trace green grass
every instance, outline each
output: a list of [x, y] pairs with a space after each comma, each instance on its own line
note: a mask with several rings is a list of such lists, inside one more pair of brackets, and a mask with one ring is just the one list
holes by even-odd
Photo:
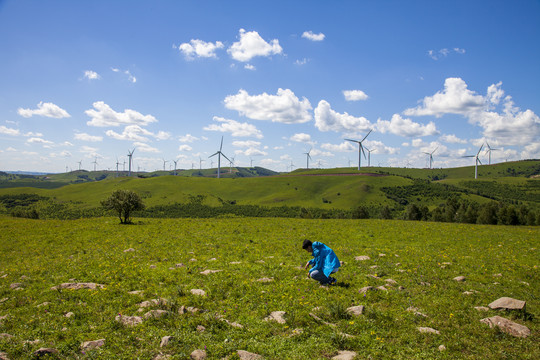
[[[538, 251], [539, 228], [373, 220], [309, 220], [287, 219], [146, 219], [130, 226], [119, 225], [115, 217], [67, 221], [0, 218], [0, 301], [0, 316], [7, 316], [0, 326], [0, 332], [13, 335], [12, 339], [0, 339], [0, 351], [5, 351], [11, 359], [27, 359], [39, 347], [55, 347], [61, 359], [150, 359], [160, 352], [172, 355], [172, 359], [188, 359], [192, 350], [205, 348], [210, 359], [235, 358], [235, 350], [247, 350], [271, 359], [328, 359], [340, 350], [354, 350], [362, 358], [385, 359], [535, 359], [540, 351], [539, 335], [540, 297]], [[297, 267], [305, 264], [310, 256], [300, 248], [303, 238], [326, 242], [345, 263], [337, 274], [338, 285], [322, 289]], [[137, 311], [140, 301], [165, 297], [169, 304], [158, 307], [171, 312], [168, 317], [146, 321], [135, 328], [127, 328], [114, 321], [116, 315], [143, 315]], [[479, 319], [495, 315], [505, 316], [529, 327], [533, 333], [528, 339], [515, 338], [481, 324]], [[484, 306], [503, 295], [527, 301], [527, 313], [478, 312], [473, 306]], [[106, 285], [104, 290], [73, 290], [53, 291], [50, 287], [72, 280]], [[381, 286], [388, 277], [398, 282], [388, 292], [372, 291], [364, 295], [357, 292], [362, 286]], [[81, 354], [81, 342], [106, 338], [106, 346]], [[271, 311], [286, 311], [287, 324], [270, 323], [263, 320]], [[365, 305], [365, 315], [349, 318], [343, 310], [351, 305]], [[176, 310], [183, 305], [205, 309], [203, 313], [179, 315]], [[337, 324], [336, 329], [315, 321], [309, 314], [317, 305], [322, 308], [316, 313], [325, 321]], [[177, 338], [168, 348], [159, 348], [160, 338], [169, 334]], [[441, 335], [421, 334], [415, 329], [420, 326], [434, 327]], [[240, 330], [216, 319], [216, 314], [245, 326]], [[410, 306], [416, 307], [428, 318], [420, 318], [405, 310]], [[189, 293], [194, 288], [205, 289], [207, 297], [201, 298]], [[10, 283], [23, 283], [23, 291], [11, 290]], [[354, 261], [357, 255], [370, 255], [371, 261]], [[207, 276], [199, 274], [206, 269], [224, 270]], [[466, 283], [451, 280], [458, 275], [467, 276]], [[257, 282], [262, 277], [273, 278], [273, 283]], [[24, 340], [42, 340], [40, 344], [25, 344]], [[296, 328], [304, 329], [301, 335], [291, 336]], [[143, 290], [142, 295], [129, 295], [132, 290]], [[204, 332], [196, 331], [198, 324], [207, 328]], [[377, 274], [381, 279], [369, 278], [366, 274]], [[472, 295], [463, 295], [468, 290], [479, 291]], [[345, 338], [338, 333], [350, 334], [355, 338]], [[446, 352], [437, 350], [441, 344], [446, 346]], [[73, 318], [63, 317], [68, 312], [74, 312]], [[185, 267], [173, 268], [181, 262]], [[123, 252], [132, 247], [135, 252]]]

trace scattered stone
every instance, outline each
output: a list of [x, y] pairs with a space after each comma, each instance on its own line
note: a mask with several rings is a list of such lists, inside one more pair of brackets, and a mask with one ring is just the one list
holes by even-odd
[[124, 316], [120, 314], [115, 317], [115, 320], [121, 323], [126, 326], [131, 327], [141, 324], [143, 321], [141, 317], [137, 316]]
[[224, 270], [206, 270], [199, 273], [203, 275], [208, 275], [214, 273], [220, 272]]
[[388, 284], [392, 285], [396, 285], [397, 283], [396, 281], [390, 278], [389, 279], [385, 279], [385, 282]]
[[0, 360], [9, 360], [8, 355], [4, 352], [0, 351]]
[[370, 257], [368, 256], [365, 255], [361, 256], [356, 256], [355, 259], [357, 261], [363, 261], [370, 260]]
[[401, 286], [400, 287], [399, 285], [398, 290], [401, 291], [405, 290], [405, 287]]
[[141, 290], [134, 290], [136, 291], [132, 291], [128, 292], [128, 294], [135, 295], [139, 295], [143, 293], [143, 291]]
[[468, 290], [470, 291], [466, 291], [461, 294], [467, 295], [471, 295], [479, 292], [475, 290]]
[[285, 318], [284, 320], [284, 315], [287, 313], [284, 311], [273, 311], [275, 312], [271, 312], [269, 316], [264, 319], [266, 321], [275, 321], [281, 324], [285, 324], [286, 322]]
[[56, 349], [52, 348], [40, 348], [33, 353], [34, 356], [41, 356], [49, 354], [57, 354], [60, 352]]
[[439, 331], [429, 327], [417, 327], [418, 331], [422, 333], [427, 333], [440, 334], [440, 332]]
[[51, 290], [69, 289], [73, 290], [84, 289], [90, 289], [95, 290], [93, 289], [101, 288], [101, 289], [105, 288], [105, 285], [93, 283], [63, 283], [57, 286], [51, 287]]
[[335, 356], [330, 359], [335, 360], [351, 360], [355, 358], [357, 354], [356, 352], [352, 351], [338, 351], [338, 355]]
[[493, 316], [495, 317], [486, 318], [479, 320], [483, 323], [488, 324], [492, 328], [495, 326], [499, 327], [502, 331], [513, 336], [518, 337], [527, 338], [530, 334], [530, 330], [525, 326], [514, 322], [505, 318], [498, 316]]
[[47, 302], [43, 302], [43, 303], [37, 305], [36, 307], [39, 307], [37, 308], [47, 306], [51, 303]]
[[169, 344], [174, 338], [173, 336], [165, 336], [161, 339], [160, 346], [161, 348], [168, 346]]
[[206, 292], [204, 290], [200, 289], [192, 289], [190, 290], [191, 294], [201, 296], [206, 296]]
[[266, 278], [261, 278], [256, 281], [266, 283], [268, 282], [272, 282], [275, 280], [272, 278], [268, 278], [264, 277]]
[[191, 359], [196, 360], [203, 360], [207, 358], [207, 355], [205, 351], [204, 350], [196, 349], [198, 350], [194, 350], [190, 355]]
[[192, 258], [188, 261], [192, 262], [196, 262], [198, 260], [194, 258]]
[[168, 304], [168, 300], [163, 298], [158, 298], [160, 299], [153, 299], [146, 301], [144, 301], [137, 305], [141, 308], [145, 308], [155, 306], [161, 306], [166, 305]]
[[243, 325], [240, 324], [235, 322], [232, 322], [226, 319], [222, 318], [220, 320], [225, 322], [231, 326], [237, 328], [243, 328]]
[[380, 286], [375, 289], [383, 291], [388, 291], [388, 289], [383, 286]]
[[105, 339], [98, 339], [100, 340], [91, 341], [87, 341], [82, 343], [81, 345], [81, 349], [84, 350], [90, 350], [98, 348], [105, 345]]
[[262, 260], [258, 260], [255, 262], [263, 264], [264, 262], [265, 264], [265, 261], [261, 259]]
[[364, 306], [360, 305], [356, 306], [353, 306], [346, 309], [346, 311], [350, 314], [354, 316], [357, 316], [362, 315], [364, 308]]
[[444, 262], [441, 264], [446, 265], [452, 265], [452, 263], [450, 262]]
[[69, 318], [74, 316], [75, 314], [73, 312], [69, 312], [65, 314], [64, 317]]
[[406, 270], [402, 269], [397, 269], [397, 271], [401, 273], [406, 272]]
[[375, 269], [379, 267], [377, 265], [373, 265], [369, 267], [372, 269]]
[[242, 350], [237, 350], [237, 355], [239, 356], [240, 360], [254, 360], [263, 359], [263, 357], [257, 354]]
[[319, 317], [316, 315], [312, 313], [309, 313], [310, 316], [316, 320], [324, 324], [332, 327], [336, 327], [338, 325], [331, 323], [327, 322], [323, 320]]
[[10, 289], [17, 290], [21, 288], [22, 288], [23, 284], [21, 283], [14, 283], [10, 284]]
[[155, 356], [152, 360], [167, 360], [171, 358], [171, 355], [161, 354], [159, 354]]
[[502, 273], [497, 273], [499, 274], [494, 274], [493, 277], [502, 277]]
[[123, 252], [125, 253], [130, 252], [135, 252], [135, 249], [131, 248], [127, 248], [129, 249], [125, 249]]
[[207, 261], [215, 261], [218, 259], [214, 258], [210, 258], [212, 259], [208, 259]]
[[529, 283], [524, 281], [520, 281], [520, 283], [525, 285], [530, 286], [530, 284]]
[[372, 274], [367, 274], [366, 276], [374, 279], [379, 279], [381, 278], [376, 275]]
[[292, 331], [292, 336], [294, 336], [299, 335], [303, 333], [303, 329], [301, 328], [297, 328]]
[[4, 275], [0, 276], [0, 278], [5, 278], [9, 275], [6, 274], [2, 274]]
[[178, 313], [180, 314], [184, 314], [189, 312], [190, 313], [194, 314], [199, 312], [203, 312], [199, 309], [194, 307], [189, 307], [181, 306], [179, 309]]
[[149, 267], [150, 269], [154, 269], [158, 267], [155, 265], [150, 265]]
[[177, 263], [179, 264], [175, 264], [176, 269], [177, 268], [181, 268], [186, 266], [182, 263]]
[[406, 311], [411, 312], [416, 316], [427, 318], [428, 317], [427, 315], [420, 312], [418, 308], [414, 307], [410, 306], [412, 307], [407, 308]]
[[385, 257], [386, 255], [387, 254], [381, 253], [379, 253], [379, 257]]
[[204, 326], [200, 325], [198, 325], [196, 329], [198, 332], [204, 332], [206, 329]]
[[502, 297], [487, 305], [492, 309], [496, 309], [517, 310], [522, 310], [526, 307], [526, 302], [521, 300], [517, 300], [509, 297]]
[[364, 293], [364, 294], [371, 290], [375, 289], [374, 288], [373, 286], [368, 286], [361, 288], [359, 291], [359, 293], [362, 293], [360, 294]]
[[455, 281], [460, 282], [464, 282], [466, 278], [464, 277], [466, 276], [458, 276], [452, 279]]
[[439, 351], [441, 352], [446, 350], [446, 349], [445, 345], [440, 345], [438, 348]]
[[42, 342], [40, 339], [36, 339], [32, 341], [26, 340], [28, 341], [23, 341], [24, 344], [35, 345], [36, 345]]
[[23, 275], [19, 278], [22, 280], [27, 280], [30, 278], [25, 275]]
[[154, 318], [160, 318], [165, 315], [169, 314], [169, 312], [165, 310], [151, 310], [144, 314], [143, 316], [145, 319]]
[[0, 339], [9, 339], [13, 338], [13, 335], [12, 335], [5, 333], [0, 333]]
[[481, 311], [487, 311], [491, 310], [487, 307], [481, 306], [478, 306], [474, 307], [476, 310]]
[[4, 298], [0, 299], [0, 304], [10, 299], [6, 297], [7, 298]]
[[228, 263], [232, 265], [241, 264], [241, 262], [239, 261], [235, 261], [233, 262]]
[[432, 285], [428, 282], [421, 281], [420, 284], [420, 285], [424, 286], [428, 286]]

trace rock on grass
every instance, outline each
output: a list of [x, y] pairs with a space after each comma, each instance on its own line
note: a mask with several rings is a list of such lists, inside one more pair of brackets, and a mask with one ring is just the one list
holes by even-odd
[[239, 356], [240, 360], [254, 360], [263, 359], [263, 357], [257, 354], [242, 350], [237, 350], [237, 355]]
[[496, 309], [517, 310], [522, 310], [526, 307], [526, 302], [521, 300], [517, 300], [509, 297], [502, 297], [487, 305], [492, 309]]
[[81, 345], [81, 350], [90, 350], [98, 348], [105, 345], [105, 339], [98, 339], [100, 340], [89, 341], [83, 342]]
[[207, 355], [205, 351], [204, 350], [196, 349], [198, 350], [194, 350], [190, 355], [190, 358], [194, 360], [203, 360], [207, 358]]
[[530, 330], [525, 326], [514, 322], [505, 318], [498, 316], [493, 316], [495, 317], [486, 318], [479, 320], [483, 323], [487, 324], [490, 328], [497, 327], [502, 331], [512, 336], [525, 338], [530, 335]]
[[352, 351], [338, 351], [338, 355], [335, 356], [330, 359], [335, 360], [351, 360], [355, 358], [357, 354], [356, 352]]

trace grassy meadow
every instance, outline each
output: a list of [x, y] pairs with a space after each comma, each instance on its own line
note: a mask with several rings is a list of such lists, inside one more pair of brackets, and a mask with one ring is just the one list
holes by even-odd
[[[359, 359], [536, 359], [540, 351], [540, 282], [540, 227], [490, 226], [390, 220], [314, 220], [267, 218], [172, 219], [135, 219], [135, 225], [120, 225], [115, 217], [74, 220], [35, 220], [0, 217], [0, 333], [12, 336], [0, 336], [0, 350], [11, 359], [33, 359], [35, 350], [44, 347], [56, 348], [58, 353], [49, 357], [61, 359], [152, 359], [159, 354], [170, 355], [170, 359], [188, 359], [195, 349], [205, 349], [209, 359], [238, 359], [237, 350], [244, 350], [261, 355], [264, 359], [330, 359], [341, 350], [357, 351]], [[344, 264], [337, 274], [338, 284], [322, 288], [301, 268], [311, 257], [300, 246], [305, 238], [330, 245]], [[478, 320], [495, 315], [506, 317], [526, 326], [532, 331], [528, 338], [516, 338], [489, 327]], [[503, 295], [527, 301], [526, 312], [477, 311], [474, 306], [485, 306]], [[129, 328], [114, 319], [118, 316], [144, 316], [149, 310], [167, 310], [163, 317], [146, 319], [140, 324]], [[54, 290], [50, 288], [68, 282], [92, 282], [105, 286], [96, 289]], [[264, 320], [272, 311], [285, 311], [286, 324]], [[93, 350], [80, 349], [83, 342], [105, 338], [105, 345]], [[357, 317], [349, 315], [345, 308], [363, 304], [365, 313]], [[441, 334], [421, 334], [416, 327], [432, 327]], [[359, 292], [362, 287], [382, 285], [388, 289]], [[143, 308], [140, 303], [154, 299], [164, 299], [151, 307]], [[181, 314], [182, 306], [199, 308], [199, 312]], [[163, 336], [175, 337], [167, 346], [159, 347]], [[207, 296], [192, 295], [191, 289], [203, 289]], [[358, 261], [354, 257], [367, 254], [370, 260]], [[455, 276], [466, 276], [465, 282], [453, 281]], [[414, 306], [423, 316], [406, 310]], [[206, 275], [200, 273], [206, 270], [222, 270]]]

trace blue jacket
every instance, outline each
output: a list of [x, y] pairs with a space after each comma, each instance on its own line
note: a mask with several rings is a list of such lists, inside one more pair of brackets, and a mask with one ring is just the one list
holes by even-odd
[[333, 270], [340, 267], [340, 262], [333, 250], [324, 244], [320, 242], [313, 242], [312, 247], [313, 251], [312, 254], [314, 258], [309, 261], [309, 264], [313, 266], [309, 271], [310, 273], [316, 270], [322, 271], [327, 277], [331, 274]]

